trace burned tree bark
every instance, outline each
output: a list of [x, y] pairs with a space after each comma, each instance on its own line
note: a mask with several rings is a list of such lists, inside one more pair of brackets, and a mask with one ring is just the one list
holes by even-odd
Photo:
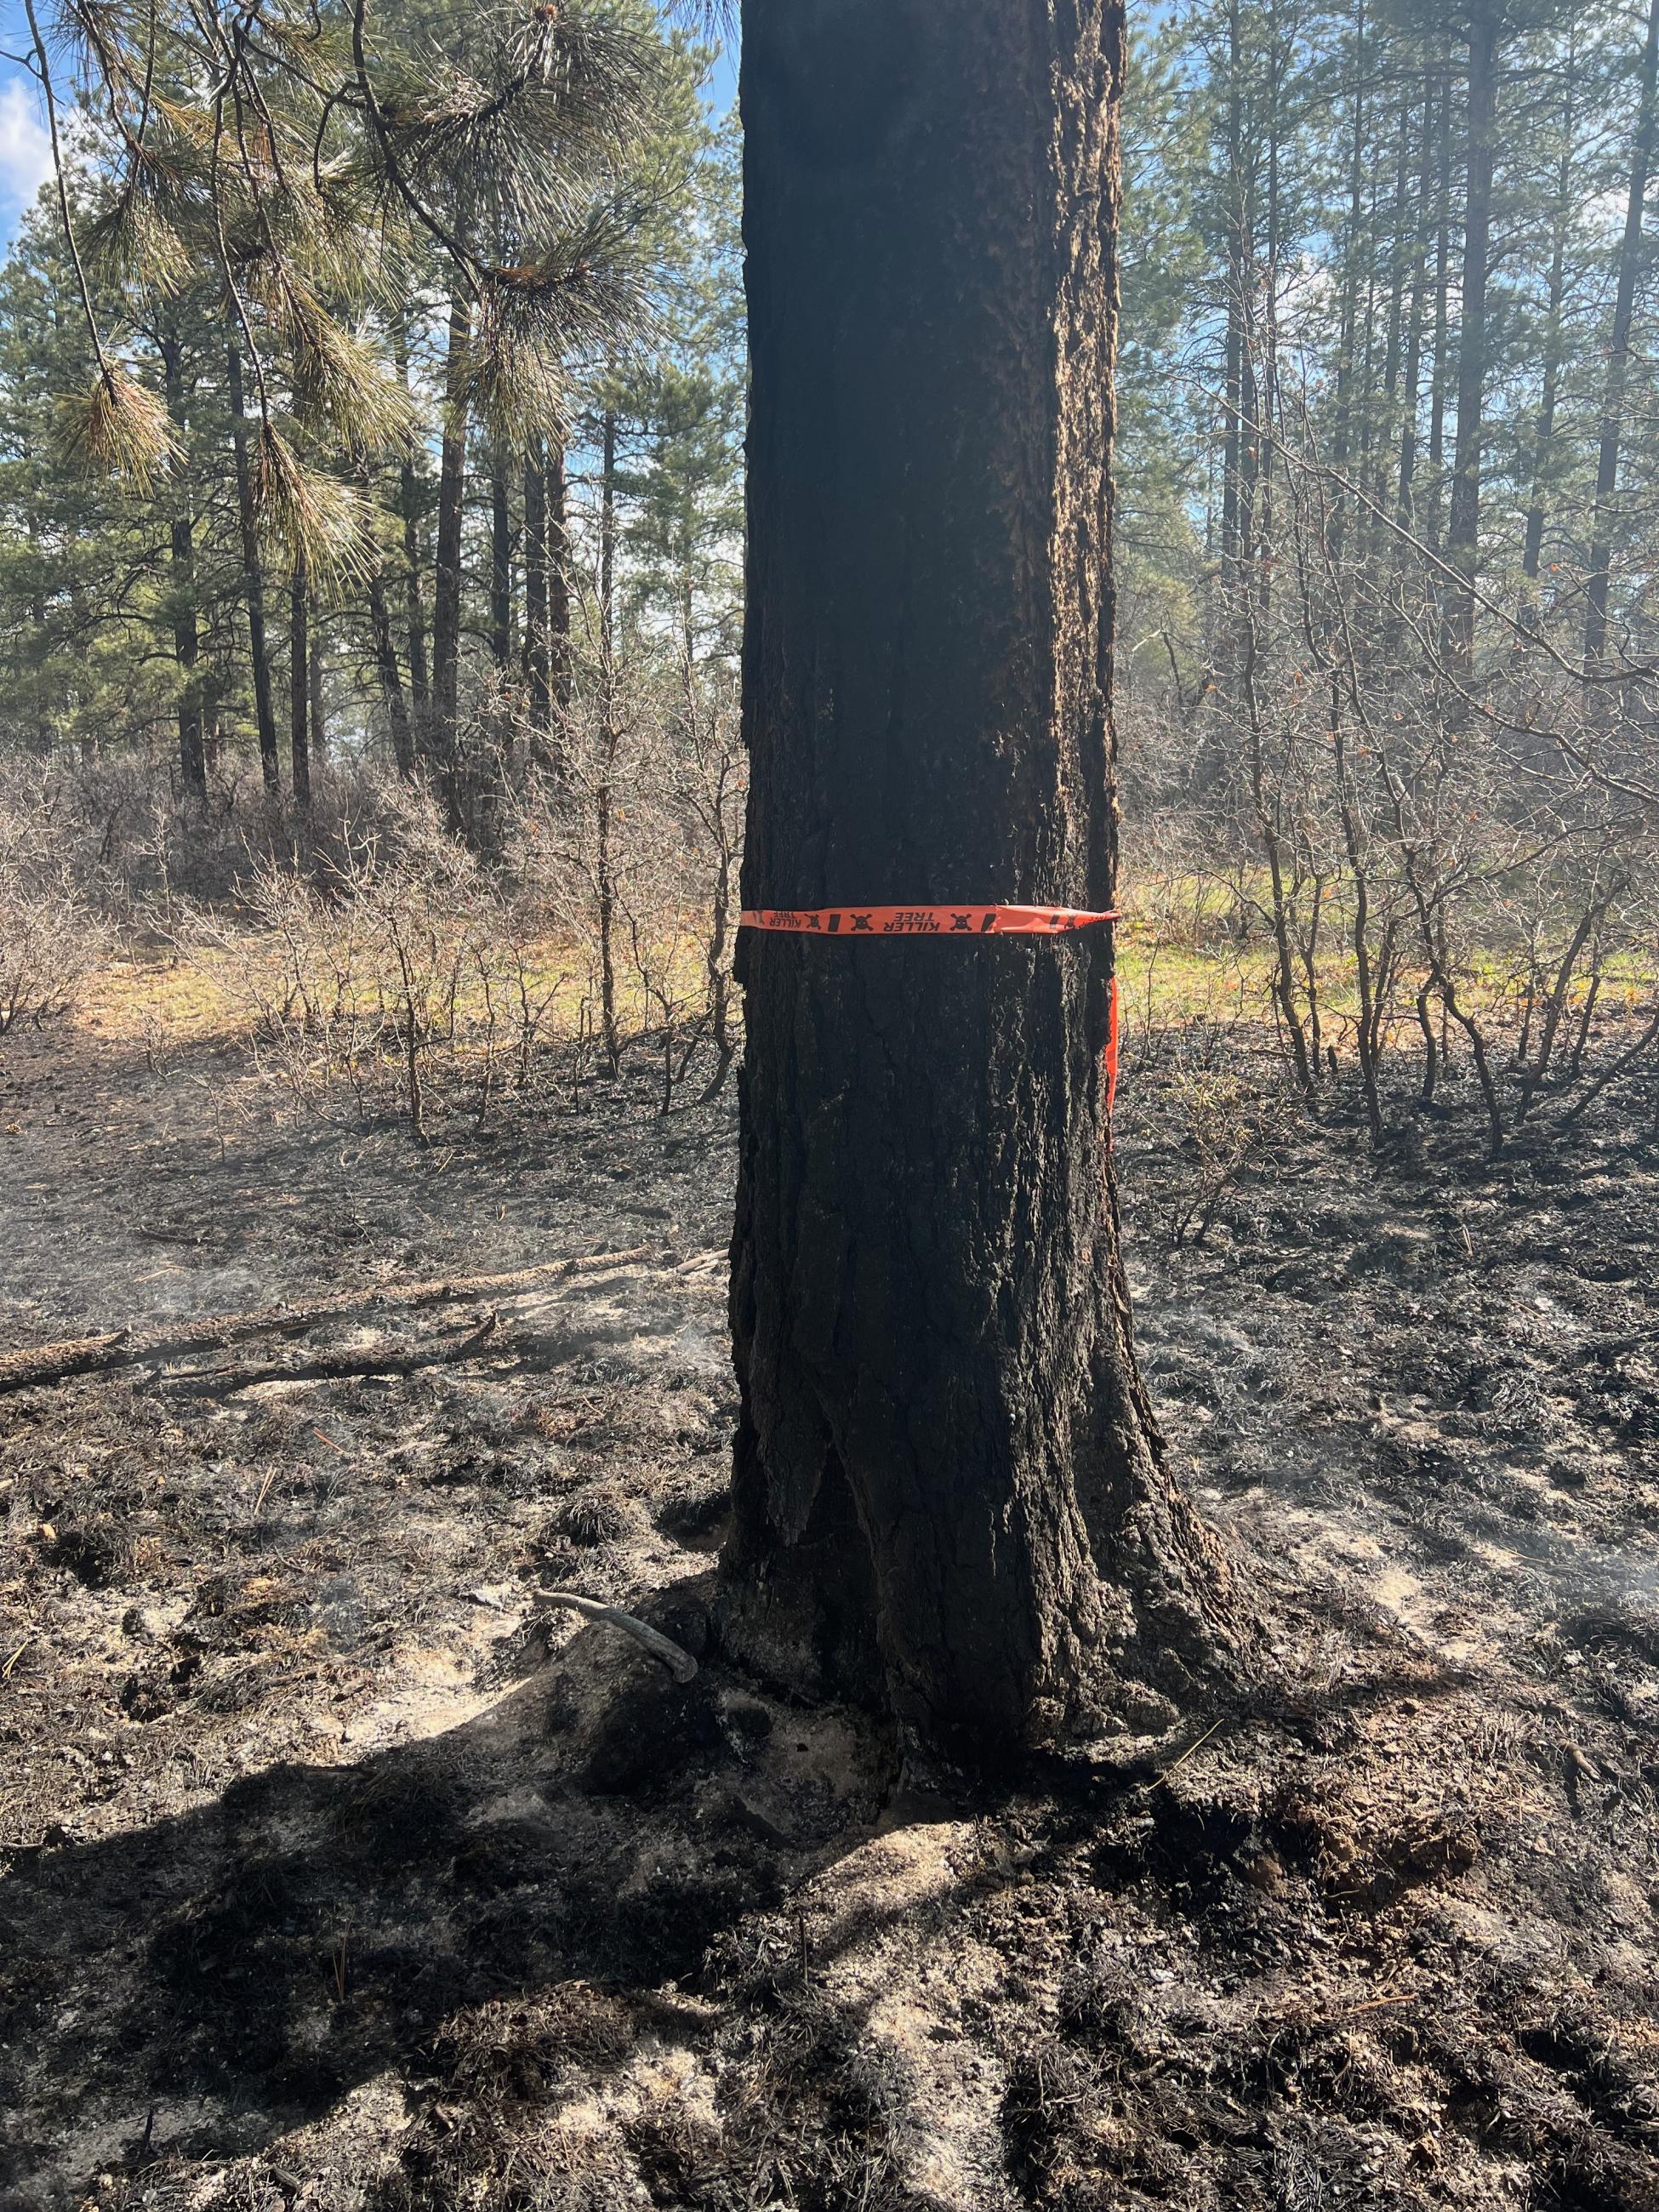
[[[1109, 570], [1121, 11], [1113, 0], [793, 0], [787, 9], [751, 0], [742, 52], [752, 394], [744, 717], [753, 771], [744, 906], [967, 899], [1109, 905], [1115, 868]], [[729, 1650], [810, 1692], [847, 1692], [887, 1706], [910, 1742], [981, 1770], [1119, 1724], [1154, 1723], [1225, 1651], [1228, 1612], [1221, 1562], [1170, 1474], [1134, 1361], [1107, 1143], [1104, 1073], [1112, 946], [1099, 930], [1066, 942], [745, 936], [739, 963], [749, 1009], [732, 1316], [742, 1404], [718, 1616]]]

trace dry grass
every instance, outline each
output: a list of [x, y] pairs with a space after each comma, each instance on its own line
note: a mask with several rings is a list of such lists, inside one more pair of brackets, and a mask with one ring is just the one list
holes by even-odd
[[[250, 1024], [236, 969], [263, 968], [273, 983], [282, 974], [283, 949], [276, 939], [246, 938], [234, 964], [222, 947], [197, 946], [185, 957], [130, 951], [89, 973], [81, 988], [73, 1018], [82, 1027], [115, 1044], [144, 1044], [160, 1026], [173, 1045], [234, 1044], [246, 1041]], [[1151, 921], [1130, 916], [1119, 930], [1118, 963], [1126, 1027], [1182, 1027], [1196, 1021], [1258, 1020], [1269, 1008], [1273, 961], [1271, 949], [1260, 942], [1200, 949], [1159, 939]], [[526, 974], [532, 988], [551, 994], [549, 1032], [565, 1040], [576, 1036], [586, 993], [586, 949], [569, 933], [547, 933], [530, 946]], [[1635, 1016], [1649, 997], [1649, 980], [1628, 959], [1610, 969], [1599, 999], [1602, 1014]], [[1357, 1014], [1348, 965], [1334, 956], [1320, 968], [1326, 1014], [1338, 1026]], [[701, 976], [702, 950], [688, 927], [668, 960], [674, 986], [694, 996]], [[1504, 1006], [1510, 978], [1494, 956], [1479, 963], [1474, 1006], [1496, 1012]], [[476, 980], [464, 984], [457, 1004], [469, 1018], [483, 1018], [482, 994]], [[637, 985], [624, 993], [629, 1012], [641, 1024], [648, 1012]], [[1407, 1005], [1393, 1027], [1398, 1042], [1408, 1038], [1414, 1024]], [[1580, 980], [1570, 994], [1569, 1008], [1582, 1009], [1587, 986]], [[369, 1010], [366, 991], [353, 1005], [359, 1013]]]
[[200, 964], [172, 957], [154, 959], [131, 954], [92, 971], [83, 984], [72, 1017], [78, 1026], [115, 1045], [144, 1045], [160, 1024], [172, 1042], [196, 1045], [232, 1041], [238, 1027], [235, 1003], [223, 979]]

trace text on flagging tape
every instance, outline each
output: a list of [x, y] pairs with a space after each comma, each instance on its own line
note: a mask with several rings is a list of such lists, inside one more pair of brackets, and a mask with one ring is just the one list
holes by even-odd
[[1030, 934], [1060, 935], [1117, 920], [1116, 910], [1099, 912], [1059, 907], [1013, 904], [881, 906], [797, 909], [744, 909], [739, 917], [742, 927], [772, 933], [854, 936]]

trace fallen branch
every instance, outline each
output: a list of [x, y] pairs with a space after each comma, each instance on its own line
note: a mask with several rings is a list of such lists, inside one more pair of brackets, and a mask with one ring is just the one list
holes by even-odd
[[540, 1590], [536, 1595], [543, 1602], [568, 1608], [592, 1621], [609, 1625], [630, 1636], [669, 1669], [678, 1681], [684, 1685], [694, 1680], [699, 1671], [697, 1660], [677, 1644], [648, 1624], [622, 1609], [568, 1591]]
[[210, 1317], [149, 1330], [127, 1329], [27, 1349], [0, 1358], [0, 1395], [126, 1366], [183, 1358], [262, 1335], [300, 1334], [322, 1321], [361, 1312], [415, 1308], [516, 1293], [580, 1273], [599, 1272], [652, 1257], [652, 1248], [642, 1246], [623, 1251], [583, 1255], [509, 1273], [430, 1280], [414, 1284], [372, 1285], [290, 1308], [282, 1306]]
[[433, 1366], [465, 1361], [489, 1345], [500, 1352], [511, 1341], [501, 1339], [496, 1314], [493, 1311], [484, 1324], [462, 1339], [383, 1350], [369, 1347], [322, 1353], [296, 1361], [186, 1371], [162, 1377], [159, 1387], [185, 1395], [225, 1395], [264, 1383], [360, 1379], [412, 1374]]
[[457, 1364], [473, 1355], [467, 1345], [453, 1341], [446, 1345], [399, 1352], [328, 1354], [287, 1364], [278, 1363], [167, 1375], [155, 1386], [176, 1395], [226, 1396], [263, 1384], [362, 1381], [416, 1375], [442, 1365]]

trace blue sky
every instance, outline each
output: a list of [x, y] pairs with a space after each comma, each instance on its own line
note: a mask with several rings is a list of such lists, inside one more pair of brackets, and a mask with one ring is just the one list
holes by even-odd
[[737, 43], [734, 38], [721, 53], [712, 76], [710, 85], [711, 98], [717, 112], [723, 113], [734, 101], [736, 95]]
[[[50, 171], [50, 149], [43, 116], [33, 82], [9, 60], [0, 60], [0, 240], [9, 240], [20, 216]], [[0, 47], [16, 54], [27, 42], [27, 31], [20, 0], [0, 0]]]

